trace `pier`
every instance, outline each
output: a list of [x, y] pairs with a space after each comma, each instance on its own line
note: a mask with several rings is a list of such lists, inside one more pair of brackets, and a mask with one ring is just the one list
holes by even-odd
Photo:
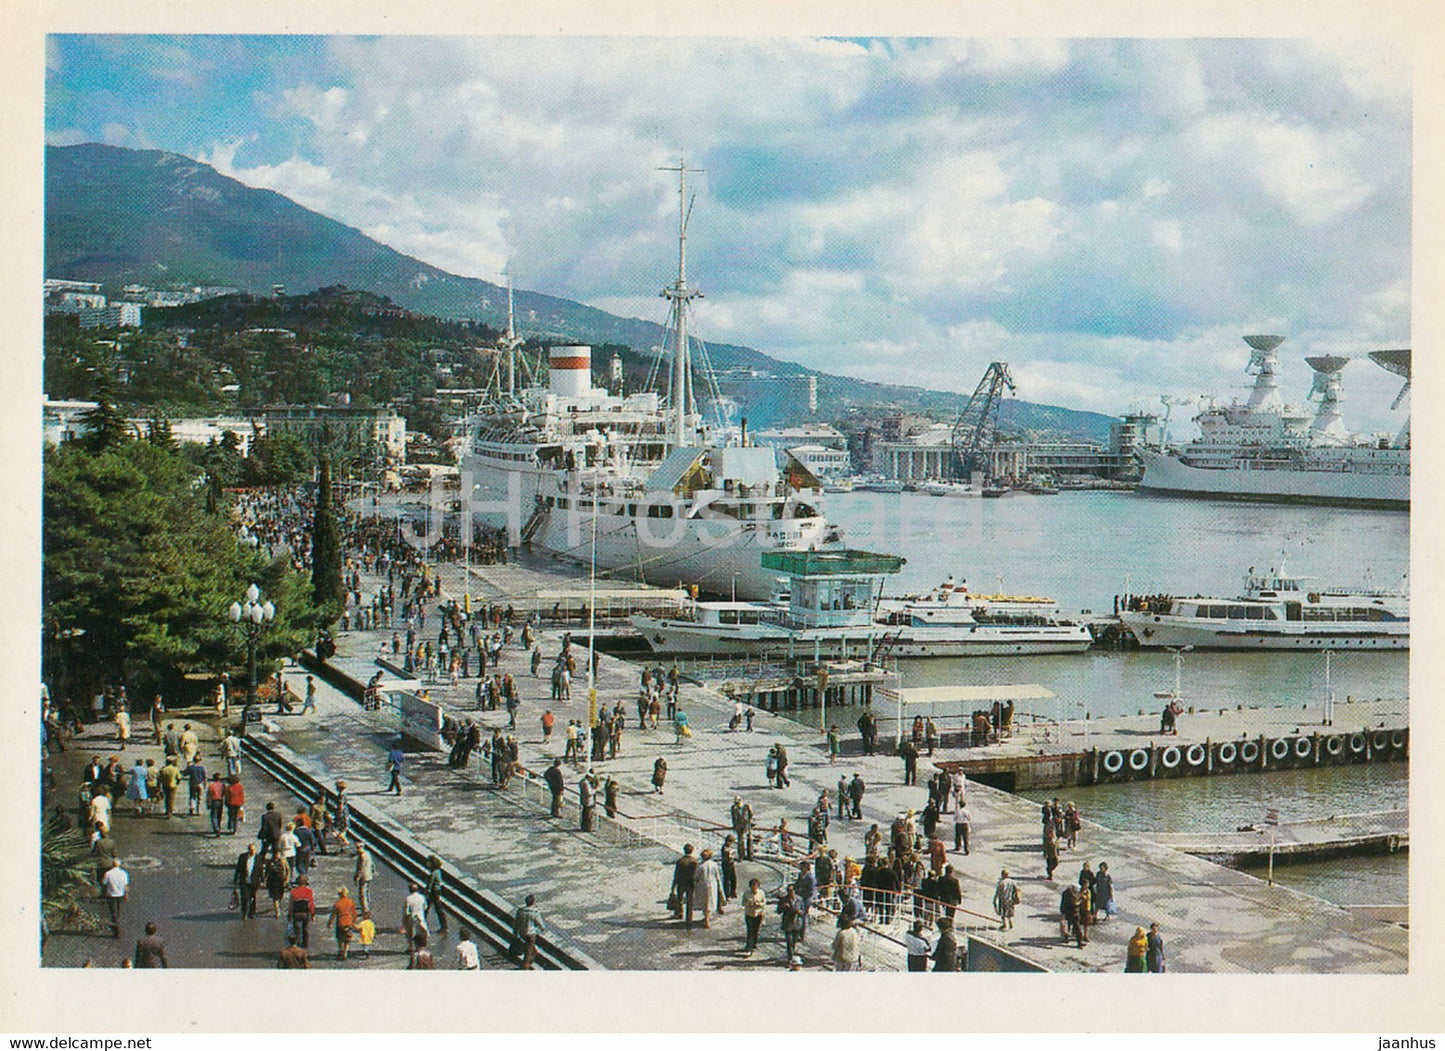
[[1408, 704], [1403, 698], [1337, 702], [1332, 726], [1321, 723], [1321, 706], [1190, 709], [1177, 717], [1174, 734], [1161, 731], [1159, 714], [1065, 721], [1038, 719], [1021, 723], [1011, 735], [951, 751], [948, 759], [971, 779], [1013, 792], [1180, 777], [1209, 776], [1408, 759], [1410, 742]]
[[[522, 703], [516, 722], [522, 772], [505, 787], [493, 785], [474, 759], [468, 769], [451, 769], [436, 743], [410, 731], [403, 796], [385, 795], [384, 750], [403, 725], [399, 708], [364, 709], [344, 684], [368, 681], [389, 649], [390, 631], [339, 633], [316, 716], [270, 716], [252, 745], [275, 754], [295, 773], [298, 794], [347, 779], [358, 811], [405, 842], [407, 854], [434, 853], [446, 862], [452, 905], [501, 916], [529, 893], [537, 893], [557, 965], [615, 969], [769, 970], [781, 967], [776, 915], [769, 911], [759, 954], [742, 955], [742, 924], [736, 903], [708, 929], [685, 930], [666, 907], [672, 862], [684, 843], [719, 849], [734, 797], [751, 804], [761, 839], [756, 860], [738, 862], [739, 883], [758, 877], [770, 895], [789, 879], [807, 852], [807, 815], [821, 794], [856, 772], [868, 783], [861, 822], [834, 817], [827, 840], [841, 858], [862, 856], [864, 832], [924, 806], [925, 789], [903, 783], [903, 762], [894, 754], [861, 754], [847, 709], [843, 757], [831, 763], [823, 733], [761, 708], [752, 733], [727, 729], [735, 704], [729, 692], [705, 683], [684, 683], [679, 700], [694, 733], [682, 741], [665, 721], [655, 730], [639, 729], [632, 718], [639, 667], [605, 655], [596, 662], [599, 705], [621, 705], [630, 714], [618, 757], [591, 765], [621, 787], [615, 816], [599, 807], [592, 831], [579, 831], [577, 785], [583, 766], [564, 763], [568, 786], [562, 818], [550, 818], [538, 774], [563, 754], [566, 721], [588, 719], [584, 633], [573, 624], [573, 645], [583, 645], [570, 698], [551, 700], [547, 675], [531, 676], [524, 650], [505, 650], [501, 668], [515, 677]], [[1037, 805], [977, 781], [967, 791], [973, 822], [972, 850], [947, 852], [963, 889], [957, 937], [971, 968], [1035, 971], [1119, 971], [1134, 926], [1158, 921], [1170, 937], [1171, 971], [1404, 973], [1409, 967], [1406, 931], [1368, 912], [1346, 910], [1191, 855], [1153, 836], [1088, 826], [1052, 881], [1044, 879]], [[1108, 860], [1121, 905], [1119, 915], [1097, 926], [1081, 949], [1058, 938], [1059, 893], [1084, 861]], [[543, 562], [473, 570], [471, 597], [514, 602], [569, 568]], [[1090, 752], [1108, 742], [1092, 722], [1087, 748], [1074, 744], [1074, 728], [1038, 726], [994, 748], [1019, 750], [1014, 761]], [[418, 683], [441, 713], [506, 730], [507, 712], [476, 709], [472, 681]], [[901, 914], [866, 924], [864, 966], [878, 970], [902, 969]], [[1024, 895], [1015, 931], [998, 932], [990, 908], [995, 881], [1006, 866]], [[807, 969], [826, 967], [832, 920], [818, 913], [802, 950]], [[788, 748], [790, 788], [771, 788], [764, 777], [766, 754], [775, 744]], [[950, 747], [918, 761], [921, 779], [980, 750]], [[1119, 740], [1147, 742], [1147, 718], [1118, 728]], [[457, 597], [463, 585], [459, 570], [442, 566], [445, 595]], [[1364, 725], [1359, 702], [1339, 705], [1337, 722]], [[659, 756], [669, 764], [664, 793], [653, 792], [650, 777]], [[1192, 741], [1204, 716], [1184, 715], [1178, 740]], [[544, 626], [541, 645], [550, 663], [562, 631]], [[538, 721], [545, 708], [553, 711], [559, 730], [544, 742]], [[1209, 736], [1234, 723], [1216, 714]], [[792, 831], [791, 845], [775, 833], [784, 820]], [[875, 698], [874, 713], [889, 716], [893, 708]], [[286, 672], [294, 689], [305, 670]]]
[[1276, 826], [1261, 824], [1230, 832], [1212, 833], [1162, 833], [1151, 836], [1154, 840], [1176, 849], [1223, 864], [1241, 866], [1264, 864], [1272, 854], [1276, 864], [1322, 860], [1345, 856], [1392, 853], [1409, 850], [1408, 810], [1398, 809], [1364, 814], [1342, 814], [1314, 820], [1282, 823]]

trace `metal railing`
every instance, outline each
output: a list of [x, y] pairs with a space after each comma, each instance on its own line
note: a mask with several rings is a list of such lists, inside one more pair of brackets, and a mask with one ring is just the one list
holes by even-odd
[[[476, 933], [480, 939], [507, 956], [513, 944], [514, 906], [477, 884], [470, 875], [444, 861], [445, 885], [442, 892], [443, 905]], [[386, 816], [371, 812], [366, 804], [353, 800], [350, 806], [352, 828], [357, 838], [367, 843], [377, 857], [411, 882], [424, 883], [430, 872], [427, 859], [435, 853], [412, 839], [409, 833]], [[257, 738], [249, 737], [242, 740], [248, 758], [305, 803], [331, 798], [319, 780]], [[550, 934], [537, 937], [537, 965], [548, 970], [603, 970], [601, 963]]]

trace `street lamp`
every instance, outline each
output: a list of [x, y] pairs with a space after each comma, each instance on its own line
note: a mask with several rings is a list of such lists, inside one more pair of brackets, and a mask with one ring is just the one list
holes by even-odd
[[247, 700], [248, 706], [255, 705], [257, 680], [256, 671], [256, 650], [262, 626], [274, 620], [275, 607], [269, 600], [261, 602], [261, 591], [253, 582], [244, 593], [245, 603], [233, 602], [229, 609], [230, 619], [241, 627], [246, 636], [248, 648], [248, 664], [249, 680]]
[[1174, 701], [1180, 701], [1182, 697], [1181, 689], [1182, 681], [1182, 670], [1183, 654], [1193, 650], [1193, 645], [1185, 645], [1178, 647], [1167, 647], [1174, 656], [1175, 670], [1175, 677], [1173, 695]]

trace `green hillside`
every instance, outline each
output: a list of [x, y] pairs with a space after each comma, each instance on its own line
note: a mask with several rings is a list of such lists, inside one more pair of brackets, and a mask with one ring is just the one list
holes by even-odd
[[[275, 192], [248, 187], [199, 162], [175, 154], [84, 144], [46, 149], [45, 276], [101, 282], [113, 296], [129, 283], [160, 287], [171, 284], [233, 286], [255, 296], [268, 295], [276, 284], [295, 294], [339, 285], [373, 293], [408, 311], [443, 319], [478, 321], [497, 329], [505, 325], [506, 291], [496, 284], [455, 275], [382, 245], [354, 229], [309, 210]], [[759, 426], [802, 419], [806, 412], [806, 376], [818, 377], [818, 417], [835, 418], [850, 410], [892, 408], [950, 418], [966, 400], [959, 394], [871, 383], [817, 372], [746, 347], [709, 343], [710, 360], [718, 370], [754, 370], [769, 377], [723, 376], [722, 386]], [[515, 291], [519, 327], [529, 337], [641, 348], [642, 353], [663, 342], [664, 330], [654, 322], [618, 317], [578, 303], [533, 291]], [[1010, 400], [1002, 417], [1011, 427], [1096, 440], [1107, 438], [1109, 416]]]

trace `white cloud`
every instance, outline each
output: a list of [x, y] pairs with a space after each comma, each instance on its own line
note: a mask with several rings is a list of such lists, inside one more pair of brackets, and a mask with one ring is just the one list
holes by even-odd
[[[492, 280], [509, 263], [519, 285], [655, 321], [667, 314], [656, 294], [676, 265], [676, 176], [661, 171], [686, 150], [696, 199], [689, 271], [708, 294], [697, 309], [700, 334], [852, 375], [971, 388], [988, 360], [1010, 360], [1029, 398], [1055, 397], [1112, 412], [1130, 399], [1240, 382], [1240, 333], [1267, 323], [1292, 337], [1290, 345], [1409, 338], [1409, 68], [1392, 46], [1184, 40], [901, 40], [335, 37], [298, 74], [279, 69], [254, 101], [255, 128], [227, 128], [200, 148], [203, 158], [244, 182], [273, 189], [439, 267]], [[149, 49], [151, 67], [205, 73], [205, 59]], [[108, 138], [131, 146], [134, 123], [118, 121]], [[195, 155], [196, 144], [162, 143]], [[49, 134], [68, 139], [70, 121]]]

